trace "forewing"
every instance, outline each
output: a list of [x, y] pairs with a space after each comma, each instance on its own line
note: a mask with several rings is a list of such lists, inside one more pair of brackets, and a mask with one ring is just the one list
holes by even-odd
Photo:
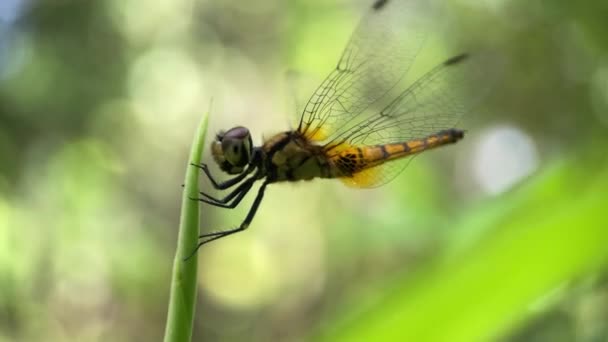
[[353, 122], [372, 104], [393, 88], [406, 73], [424, 42], [427, 21], [430, 16], [425, 13], [431, 9], [427, 1], [415, 0], [378, 0], [370, 9], [360, 23], [351, 37], [336, 67], [315, 91], [304, 108], [297, 130], [310, 140], [321, 141], [328, 139], [346, 125]]

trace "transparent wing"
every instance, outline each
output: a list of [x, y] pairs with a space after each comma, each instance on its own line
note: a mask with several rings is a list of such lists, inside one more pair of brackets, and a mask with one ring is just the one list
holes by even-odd
[[478, 96], [472, 96], [469, 90], [474, 78], [470, 69], [462, 64], [470, 64], [469, 56], [464, 54], [449, 59], [437, 66], [413, 83], [382, 110], [371, 115], [364, 116], [358, 121], [347, 127], [342, 127], [339, 134], [334, 134], [331, 140], [327, 142], [326, 149], [330, 150], [332, 146], [347, 143], [351, 145], [363, 145], [368, 146], [401, 142], [425, 137], [439, 131], [455, 127], [460, 119], [470, 108]]
[[[426, 137], [444, 130], [456, 127], [463, 115], [470, 111], [480, 100], [494, 82], [490, 76], [496, 74], [488, 66], [493, 64], [480, 59], [488, 57], [483, 55], [473, 57], [463, 54], [449, 59], [437, 66], [413, 83], [382, 110], [371, 115], [364, 116], [357, 122], [344, 128], [325, 145], [325, 149], [329, 156], [339, 151], [341, 146], [372, 146], [403, 142]], [[351, 179], [344, 179], [347, 184], [362, 187], [373, 187], [381, 185], [391, 180], [403, 170], [413, 157], [405, 157], [361, 172]]]
[[393, 88], [406, 73], [414, 60], [424, 41], [427, 21], [430, 16], [422, 13], [430, 10], [428, 1], [402, 0], [378, 0], [364, 17], [351, 37], [336, 67], [315, 91], [304, 108], [297, 130], [311, 140], [322, 141], [339, 132], [341, 127], [356, 120], [367, 108]]
[[373, 188], [381, 186], [389, 182], [402, 172], [417, 155], [413, 155], [411, 156], [391, 161], [372, 168], [366, 169], [353, 175], [352, 177], [341, 178], [341, 181], [348, 186], [359, 188]]

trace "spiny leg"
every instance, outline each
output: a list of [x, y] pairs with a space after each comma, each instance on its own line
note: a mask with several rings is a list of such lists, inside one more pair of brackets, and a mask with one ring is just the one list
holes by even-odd
[[[244, 197], [250, 190], [256, 179], [255, 177], [251, 177], [241, 184], [233, 191], [223, 198], [222, 199], [218, 199], [201, 192], [200, 194], [207, 198], [190, 198], [190, 199], [199, 201], [218, 207], [231, 209], [236, 207]], [[228, 202], [232, 201], [232, 203]]]
[[221, 238], [244, 230], [248, 228], [252, 221], [263, 198], [265, 189], [269, 182], [264, 182], [260, 188], [248, 213], [243, 222], [236, 228], [224, 231], [204, 234], [199, 236], [199, 238], [204, 240], [199, 242], [194, 250], [185, 260], [187, 260], [191, 257], [197, 252], [199, 248], [205, 244], [210, 242]]
[[199, 239], [204, 239], [209, 237], [213, 238], [202, 241], [198, 244], [197, 249], [204, 244], [228, 235], [247, 229], [254, 217], [260, 204], [264, 194], [265, 188], [268, 183], [266, 182], [261, 186], [247, 215], [243, 222], [236, 228], [224, 231], [215, 232], [204, 234], [199, 236]]
[[217, 182], [210, 172], [209, 172], [207, 164], [202, 163], [198, 164], [191, 163], [189, 164], [202, 170], [210, 181], [214, 188], [220, 190], [224, 190], [229, 188], [235, 185], [244, 179], [254, 168], [250, 166], [240, 174], [233, 178], [227, 180], [223, 182]]

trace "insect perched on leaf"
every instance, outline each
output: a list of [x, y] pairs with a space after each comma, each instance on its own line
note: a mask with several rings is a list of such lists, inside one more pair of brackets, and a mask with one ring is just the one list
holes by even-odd
[[[258, 147], [253, 146], [251, 135], [247, 128], [239, 126], [218, 134], [211, 148], [213, 158], [223, 172], [237, 176], [224, 182], [215, 181], [206, 164], [197, 165], [206, 175], [215, 189], [223, 190], [236, 187], [222, 199], [203, 193], [197, 200], [220, 208], [235, 208], [258, 180], [262, 184], [243, 222], [236, 228], [199, 235], [198, 248], [205, 243], [248, 229], [262, 200], [267, 186], [272, 183], [301, 181], [317, 178], [337, 178], [352, 186], [361, 187], [375, 187], [390, 181], [404, 169], [411, 157], [424, 151], [454, 143], [463, 138], [464, 131], [454, 128], [459, 120], [470, 108], [463, 91], [470, 75], [461, 65], [471, 62], [468, 54], [455, 55], [436, 66], [391, 98], [387, 99], [411, 66], [425, 39], [425, 28], [417, 17], [417, 6], [425, 1], [401, 0], [379, 0], [374, 3], [351, 37], [336, 67], [313, 93], [302, 112], [296, 128], [274, 135]], [[385, 106], [377, 107], [384, 100]]]

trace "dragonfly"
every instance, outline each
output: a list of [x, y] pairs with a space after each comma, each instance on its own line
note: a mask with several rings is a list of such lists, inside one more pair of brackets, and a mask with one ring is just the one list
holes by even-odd
[[[471, 60], [468, 53], [455, 54], [429, 70], [400, 92], [396, 88], [414, 61], [426, 38], [426, 28], [416, 16], [420, 2], [404, 0], [377, 0], [368, 10], [351, 36], [336, 66], [313, 93], [301, 112], [296, 128], [279, 133], [265, 140], [261, 146], [253, 146], [251, 133], [246, 127], [237, 126], [216, 135], [211, 147], [211, 153], [215, 162], [223, 172], [234, 177], [221, 182], [212, 175], [207, 164], [192, 164], [202, 170], [216, 190], [231, 190], [221, 199], [201, 191], [200, 198], [191, 198], [219, 208], [236, 208], [257, 182], [261, 184], [246, 216], [240, 225], [234, 228], [200, 235], [195, 252], [204, 244], [245, 230], [250, 226], [263, 199], [267, 186], [275, 183], [309, 181], [318, 178], [340, 179], [348, 185], [368, 189], [388, 183], [402, 171], [413, 157], [425, 151], [455, 143], [464, 138], [465, 131], [455, 128], [461, 118], [470, 108], [461, 93], [468, 81], [468, 74], [462, 66]], [[396, 97], [386, 100], [395, 91]], [[386, 105], [378, 106], [384, 99]]]

